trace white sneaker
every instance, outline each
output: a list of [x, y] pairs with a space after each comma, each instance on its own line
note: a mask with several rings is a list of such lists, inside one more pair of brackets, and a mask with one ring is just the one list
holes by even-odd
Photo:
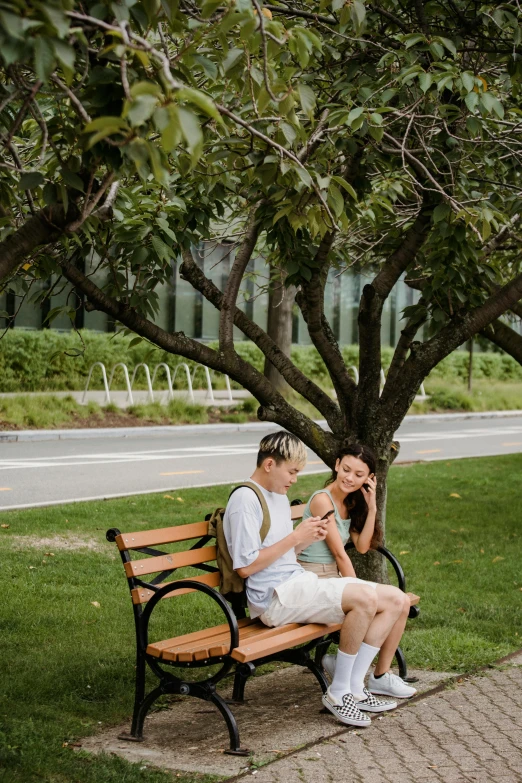
[[329, 690], [322, 696], [323, 705], [343, 724], [364, 727], [371, 726], [371, 720], [369, 716], [360, 711], [352, 694], [348, 693], [343, 695], [341, 703], [334, 697]]
[[321, 662], [322, 667], [331, 680], [333, 680], [335, 670], [336, 660], [336, 656], [332, 654], [325, 654], [322, 659]]
[[372, 693], [380, 695], [390, 696], [395, 698], [404, 699], [410, 698], [417, 693], [416, 689], [408, 685], [398, 676], [390, 672], [388, 672], [376, 679], [372, 672], [368, 679], [368, 690]]

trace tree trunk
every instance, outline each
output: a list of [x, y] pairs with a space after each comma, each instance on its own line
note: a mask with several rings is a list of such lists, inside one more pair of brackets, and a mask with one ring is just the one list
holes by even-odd
[[[271, 268], [268, 310], [267, 331], [269, 336], [286, 356], [290, 357], [292, 342], [292, 313], [296, 290], [294, 286], [286, 288], [278, 270]], [[279, 393], [284, 393], [290, 391], [290, 387], [283, 377], [267, 357], [265, 358], [264, 371], [265, 376]]]

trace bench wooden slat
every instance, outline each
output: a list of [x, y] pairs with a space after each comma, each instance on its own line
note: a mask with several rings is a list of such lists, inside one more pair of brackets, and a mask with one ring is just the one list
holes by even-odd
[[231, 657], [240, 662], [246, 662], [253, 661], [259, 658], [279, 652], [307, 642], [340, 629], [340, 624], [309, 624], [300, 626], [294, 630], [284, 631], [281, 627], [277, 629], [280, 632], [271, 639], [249, 640], [242, 646], [241, 645], [232, 651]]
[[[220, 582], [220, 576], [219, 572], [215, 572], [199, 576], [188, 577], [170, 582], [161, 583], [158, 587], [163, 587], [166, 585], [172, 585], [189, 580], [204, 584], [210, 587], [218, 587]], [[132, 600], [134, 604], [142, 604], [148, 602], [154, 594], [154, 591], [142, 587], [131, 589]], [[174, 593], [167, 594], [162, 600], [175, 597], [196, 591], [192, 588], [181, 589]]]
[[294, 521], [302, 517], [305, 508], [305, 504], [301, 504], [299, 505], [291, 506], [291, 517], [292, 521]]
[[205, 536], [208, 532], [208, 522], [198, 522], [173, 527], [142, 531], [121, 534], [116, 536], [115, 540], [120, 551], [141, 548], [188, 540]]
[[[229, 630], [228, 622], [220, 625], [187, 634], [169, 639], [149, 644], [147, 648], [147, 653], [155, 657], [160, 657], [163, 650], [179, 645], [193, 643], [199, 640], [203, 642], [206, 638], [216, 636]], [[238, 626], [240, 629], [248, 625], [256, 623], [257, 621], [246, 618], [238, 621]]]
[[137, 560], [125, 563], [124, 567], [127, 577], [140, 576], [156, 572], [212, 561], [216, 560], [216, 547], [205, 547], [197, 549], [191, 550]]
[[[227, 654], [230, 648], [230, 634], [228, 628], [223, 633], [191, 643], [179, 643], [172, 647], [164, 649], [162, 656], [164, 660], [184, 662], [196, 660], [202, 660]], [[279, 632], [278, 628], [269, 628], [257, 620], [240, 628], [240, 645], [244, 645], [249, 638], [261, 639], [270, 637]], [[299, 627], [296, 623], [294, 626], [287, 627]]]

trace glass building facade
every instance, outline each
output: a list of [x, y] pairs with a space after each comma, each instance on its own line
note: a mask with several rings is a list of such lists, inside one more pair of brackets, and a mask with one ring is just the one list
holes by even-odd
[[[155, 322], [166, 331], [182, 331], [188, 336], [204, 341], [216, 340], [218, 336], [219, 312], [179, 274], [180, 262], [174, 262], [171, 281], [157, 289], [161, 306]], [[66, 304], [76, 309], [76, 327], [102, 331], [114, 331], [115, 325], [105, 313], [86, 311], [79, 296], [63, 281], [52, 280], [47, 284], [52, 296], [42, 305], [36, 305], [10, 294], [0, 295], [0, 308], [15, 316], [13, 327], [23, 329], [39, 329], [44, 327], [47, 313], [52, 309]], [[358, 343], [357, 315], [362, 287], [371, 280], [370, 275], [347, 270], [341, 274], [335, 270], [330, 270], [325, 290], [325, 313], [340, 344], [345, 345]], [[238, 299], [238, 306], [261, 327], [266, 328], [268, 300], [267, 290], [268, 270], [263, 258], [259, 257], [250, 263]], [[418, 300], [419, 295], [400, 280], [385, 304], [382, 320], [382, 345], [394, 346], [400, 334], [402, 309]], [[220, 244], [193, 254], [205, 274], [220, 290], [224, 289], [232, 261], [232, 245]], [[295, 307], [293, 326], [293, 342], [297, 344], [311, 344], [304, 319]], [[52, 322], [51, 329], [70, 330], [71, 324], [69, 316], [61, 315]], [[98, 284], [103, 284], [104, 271], [95, 271], [97, 264], [93, 261], [92, 268], [87, 271]], [[237, 328], [234, 335], [237, 340], [247, 339]], [[7, 323], [5, 318], [0, 318], [0, 326]]]

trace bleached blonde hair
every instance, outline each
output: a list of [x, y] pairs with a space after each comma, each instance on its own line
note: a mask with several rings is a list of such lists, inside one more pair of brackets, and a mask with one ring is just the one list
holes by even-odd
[[286, 461], [295, 463], [300, 469], [304, 467], [307, 461], [307, 452], [304, 443], [294, 435], [286, 431], [279, 431], [266, 436], [260, 441], [257, 463], [257, 467], [260, 467], [266, 458], [271, 458], [275, 460], [276, 464]]

